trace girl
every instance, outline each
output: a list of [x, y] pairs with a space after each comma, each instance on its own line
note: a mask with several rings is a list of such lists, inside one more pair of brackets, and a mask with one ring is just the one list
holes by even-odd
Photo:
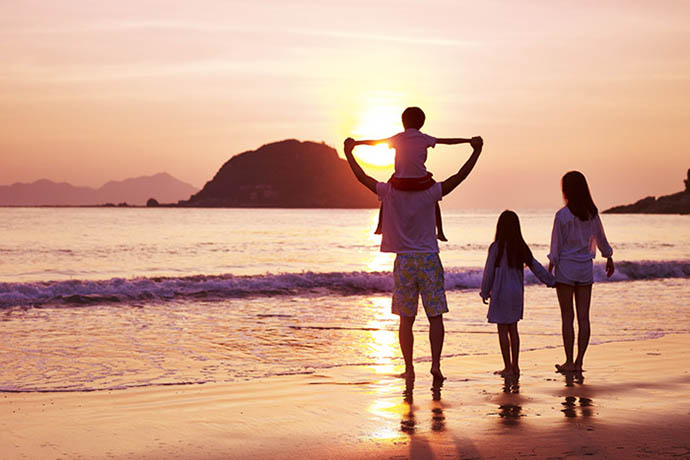
[[[589, 342], [590, 334], [590, 326], [589, 313], [593, 280], [593, 260], [597, 246], [603, 257], [607, 258], [606, 274], [609, 278], [614, 272], [614, 264], [611, 257], [613, 252], [606, 238], [597, 208], [593, 201], [584, 175], [577, 171], [570, 171], [562, 177], [562, 192], [566, 206], [556, 213], [552, 233], [549, 260], [549, 273], [555, 268], [556, 289], [561, 312], [563, 341], [566, 357], [565, 363], [556, 366], [558, 372], [582, 372], [583, 358]], [[573, 306], [574, 297], [579, 328], [578, 335], [578, 354], [573, 362], [574, 332], [573, 323], [574, 317]]]
[[533, 256], [521, 234], [519, 219], [515, 212], [506, 210], [499, 217], [496, 230], [495, 241], [490, 245], [482, 279], [480, 296], [485, 304], [491, 299], [488, 312], [488, 322], [497, 324], [500, 346], [504, 362], [504, 370], [496, 372], [504, 377], [519, 377], [518, 357], [519, 353], [519, 339], [517, 323], [523, 317], [524, 295], [524, 265], [526, 264], [537, 278], [552, 288], [556, 281]]

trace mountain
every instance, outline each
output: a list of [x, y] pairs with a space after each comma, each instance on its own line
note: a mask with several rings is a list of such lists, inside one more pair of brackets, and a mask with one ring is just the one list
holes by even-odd
[[110, 181], [98, 189], [74, 186], [68, 183], [56, 183], [46, 179], [42, 179], [29, 184], [19, 183], [0, 187], [0, 206], [63, 206], [100, 205], [108, 203], [116, 204], [125, 202], [131, 205], [144, 205], [149, 198], [154, 198], [160, 202], [176, 202], [198, 191], [198, 189], [165, 173], [160, 173], [152, 176], [145, 176], [117, 181]]
[[687, 179], [683, 181], [685, 185], [685, 190], [677, 193], [656, 198], [651, 196], [642, 199], [632, 204], [613, 207], [602, 212], [605, 213], [662, 214], [690, 214], [690, 168], [687, 173]]
[[215, 207], [271, 207], [294, 208], [370, 208], [379, 207], [376, 196], [360, 184], [353, 175], [346, 161], [340, 158], [335, 150], [325, 144], [291, 139], [265, 145], [254, 151], [248, 151], [232, 157], [222, 166], [213, 178], [196, 194], [178, 204], [182, 206]]

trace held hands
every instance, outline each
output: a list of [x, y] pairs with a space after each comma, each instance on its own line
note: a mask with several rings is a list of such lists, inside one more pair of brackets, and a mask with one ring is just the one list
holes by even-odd
[[470, 145], [475, 149], [477, 149], [483, 147], [483, 141], [482, 137], [478, 136], [477, 136], [470, 139]]
[[611, 257], [610, 256], [607, 260], [606, 265], [606, 274], [607, 278], [609, 278], [614, 274], [615, 270], [614, 263]]
[[345, 139], [344, 144], [344, 148], [345, 152], [350, 153], [351, 153], [355, 145], [355, 141], [353, 138], [349, 137]]

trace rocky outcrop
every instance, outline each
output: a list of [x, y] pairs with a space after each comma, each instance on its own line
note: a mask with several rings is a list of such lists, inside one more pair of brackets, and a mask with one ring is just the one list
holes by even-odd
[[690, 214], [690, 168], [687, 173], [688, 178], [684, 180], [685, 190], [671, 195], [662, 196], [658, 198], [651, 196], [642, 199], [632, 204], [628, 205], [617, 206], [604, 211], [604, 213], [633, 213], [656, 214]]
[[377, 197], [356, 180], [345, 160], [341, 159], [333, 148], [321, 143], [286, 140], [265, 145], [254, 151], [248, 151], [232, 157], [221, 167], [211, 181], [207, 182], [201, 191], [184, 201], [180, 201], [177, 205], [199, 207], [266, 207], [289, 208], [370, 208], [378, 206]]

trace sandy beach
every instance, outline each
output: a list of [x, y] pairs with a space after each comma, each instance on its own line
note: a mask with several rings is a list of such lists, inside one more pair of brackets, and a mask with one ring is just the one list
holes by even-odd
[[118, 391], [51, 393], [4, 393], [0, 400], [0, 455], [3, 459], [114, 458], [248, 459], [277, 458], [473, 459], [480, 458], [685, 458], [690, 456], [690, 371], [680, 364], [690, 344], [690, 335], [669, 335], [658, 339], [591, 345], [583, 383], [571, 382], [551, 370], [563, 352], [557, 348], [522, 353], [523, 374], [517, 386], [508, 386], [492, 373], [501, 363], [498, 355], [449, 358], [443, 362], [448, 379], [440, 389], [434, 389], [426, 370], [428, 363], [417, 363], [418, 376], [412, 388], [393, 376], [397, 368], [361, 366], [338, 368], [320, 374], [281, 376], [241, 383], [151, 387]]

